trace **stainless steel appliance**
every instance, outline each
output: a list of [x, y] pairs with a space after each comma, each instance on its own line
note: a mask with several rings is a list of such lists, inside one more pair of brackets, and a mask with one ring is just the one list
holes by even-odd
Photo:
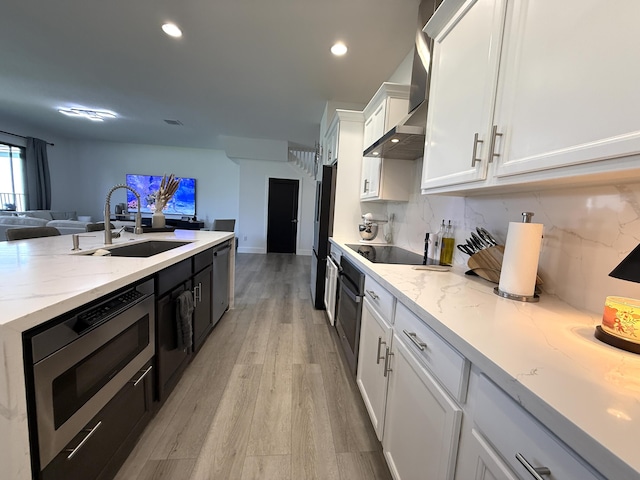
[[412, 71], [410, 96], [407, 116], [364, 151], [362, 156], [371, 157], [385, 157], [397, 159], [414, 160], [424, 155], [425, 131], [426, 118], [427, 116], [429, 79], [432, 61], [433, 41], [422, 30], [424, 26], [443, 0], [422, 0], [419, 5]]
[[332, 234], [333, 230], [333, 216], [335, 196], [335, 186], [337, 165], [323, 166], [321, 182], [317, 182], [314, 230], [314, 238], [310, 281], [312, 302], [315, 309], [324, 309], [324, 294], [327, 256], [329, 249], [329, 238]]
[[328, 254], [326, 263], [327, 269], [325, 281], [324, 303], [329, 321], [333, 327], [335, 324], [335, 318], [337, 298], [338, 277], [339, 269], [340, 271], [339, 261], [334, 258], [332, 254]]
[[364, 291], [365, 275], [350, 261], [343, 255], [340, 261], [338, 300], [336, 311], [336, 326], [347, 362], [353, 375], [356, 374], [357, 366], [360, 331]]
[[[35, 406], [35, 427], [30, 425], [33, 443], [37, 441], [40, 469], [44, 469], [88, 423], [154, 355], [155, 316], [153, 279], [108, 295], [82, 309], [72, 312], [24, 334], [25, 361], [33, 366], [31, 371], [27, 373], [27, 381], [29, 402]], [[99, 424], [87, 435], [87, 439], [97, 430]]]
[[213, 302], [212, 310], [213, 324], [215, 325], [220, 319], [229, 306], [229, 266], [231, 246], [231, 241], [227, 241], [213, 248]]

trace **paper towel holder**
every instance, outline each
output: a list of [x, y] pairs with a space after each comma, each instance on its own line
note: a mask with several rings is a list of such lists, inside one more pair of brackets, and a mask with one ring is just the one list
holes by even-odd
[[[493, 291], [497, 295], [507, 299], [519, 301], [524, 302], [534, 303], [539, 302], [540, 296], [535, 293], [531, 296], [513, 294], [500, 290], [499, 287], [495, 287]], [[531, 223], [531, 219], [535, 213], [532, 212], [522, 212], [522, 223]]]
[[540, 298], [538, 294], [534, 293], [534, 295], [532, 296], [516, 295], [501, 291], [499, 287], [495, 287], [493, 291], [496, 294], [502, 297], [517, 301], [533, 303], [538, 302]]

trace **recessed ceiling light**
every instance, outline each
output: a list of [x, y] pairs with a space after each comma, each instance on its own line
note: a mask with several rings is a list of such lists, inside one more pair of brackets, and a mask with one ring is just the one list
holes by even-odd
[[114, 112], [90, 109], [78, 108], [59, 108], [58, 111], [63, 114], [68, 116], [85, 118], [94, 121], [102, 121], [106, 118], [116, 118], [117, 116]]
[[345, 44], [341, 42], [338, 42], [331, 47], [331, 51], [334, 55], [339, 56], [346, 54], [347, 50], [348, 50]]
[[162, 25], [162, 29], [167, 35], [178, 38], [182, 36], [182, 32], [180, 28], [176, 25], [172, 23], [166, 23]]
[[393, 143], [398, 143], [399, 141], [399, 139], [395, 138], [394, 138], [390, 141]]
[[379, 156], [379, 152], [375, 151], [371, 153], [375, 156]]

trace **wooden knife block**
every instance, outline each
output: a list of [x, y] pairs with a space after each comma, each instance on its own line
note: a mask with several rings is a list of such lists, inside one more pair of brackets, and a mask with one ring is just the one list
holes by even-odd
[[[481, 250], [470, 257], [468, 261], [468, 267], [475, 273], [482, 278], [494, 283], [499, 284], [504, 252], [504, 246], [498, 245]], [[542, 284], [542, 280], [538, 275], [535, 282], [538, 285]]]

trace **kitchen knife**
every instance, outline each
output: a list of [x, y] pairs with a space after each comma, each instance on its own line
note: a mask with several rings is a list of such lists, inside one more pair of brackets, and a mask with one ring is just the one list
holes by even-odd
[[483, 249], [489, 247], [487, 246], [491, 246], [483, 240], [477, 235], [473, 232], [471, 232], [471, 236], [474, 241], [474, 243], [479, 249]]
[[457, 247], [460, 251], [470, 256], [477, 252], [473, 249], [469, 248], [469, 246], [465, 244], [458, 244]]
[[481, 227], [477, 227], [476, 229], [481, 238], [482, 238], [492, 246], [497, 246], [498, 244], [497, 242], [491, 234], [485, 229]]

